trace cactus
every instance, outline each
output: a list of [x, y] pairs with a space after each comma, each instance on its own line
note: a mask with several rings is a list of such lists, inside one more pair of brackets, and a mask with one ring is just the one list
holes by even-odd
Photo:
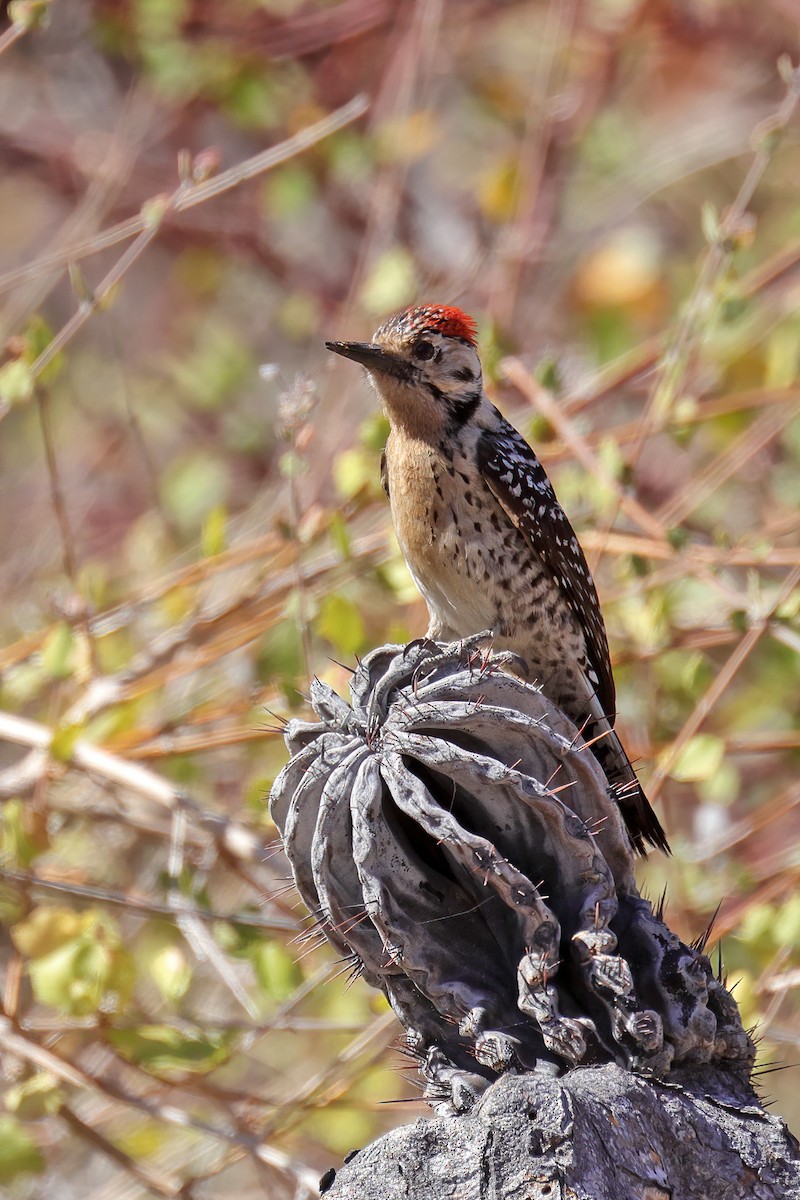
[[355, 960], [368, 982], [383, 991], [406, 1031], [409, 1048], [420, 1062], [431, 1101], [441, 1112], [465, 1110], [491, 1081], [508, 1069], [559, 1071], [613, 1061], [637, 1073], [664, 1078], [674, 1066], [717, 1062], [749, 1075], [755, 1051], [734, 1004], [702, 951], [682, 944], [637, 890], [633, 871], [634, 853], [615, 795], [575, 727], [523, 674], [522, 662], [509, 652], [493, 653], [488, 634], [447, 646], [425, 640], [371, 651], [353, 673], [349, 704], [318, 680], [311, 687], [317, 722], [291, 721], [285, 735], [292, 758], [276, 780], [270, 802], [301, 897], [338, 953]]

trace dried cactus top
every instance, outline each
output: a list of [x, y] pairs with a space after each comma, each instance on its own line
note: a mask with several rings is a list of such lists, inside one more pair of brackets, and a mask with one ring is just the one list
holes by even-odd
[[317, 680], [311, 690], [318, 723], [291, 721], [285, 736], [293, 757], [274, 784], [271, 805], [301, 896], [331, 942], [386, 994], [425, 1065], [432, 1091], [458, 1107], [456, 1096], [472, 1095], [477, 1077], [488, 1079], [512, 1065], [529, 1068], [544, 1060], [562, 1066], [616, 1059], [641, 1072], [665, 1073], [672, 1063], [726, 1059], [749, 1065], [753, 1052], [732, 1000], [714, 978], [706, 956], [681, 944], [636, 892], [631, 844], [600, 767], [568, 720], [533, 686], [511, 672], [518, 663], [509, 653], [493, 655], [486, 635], [448, 647], [425, 641], [370, 652], [352, 676], [350, 705]]

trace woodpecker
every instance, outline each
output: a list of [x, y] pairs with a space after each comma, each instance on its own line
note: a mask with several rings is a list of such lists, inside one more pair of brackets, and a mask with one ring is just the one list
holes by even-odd
[[390, 431], [381, 462], [381, 473], [401, 551], [430, 612], [429, 638], [449, 642], [491, 629], [497, 648], [511, 649], [524, 659], [546, 695], [582, 730], [613, 789], [635, 848], [644, 854], [646, 843], [670, 853], [665, 834], [643, 791], [615, 731], [615, 690], [605, 627], [594, 582], [578, 540], [534, 451], [489, 400], [483, 388], [475, 321], [456, 307], [418, 304], [388, 319], [376, 332], [372, 342], [325, 342], [328, 349], [365, 367], [389, 419]]

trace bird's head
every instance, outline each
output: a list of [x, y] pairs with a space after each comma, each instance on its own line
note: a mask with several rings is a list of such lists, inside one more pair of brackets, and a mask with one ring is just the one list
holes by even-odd
[[480, 403], [482, 392], [482, 373], [476, 346], [477, 331], [475, 321], [458, 308], [435, 305], [417, 305], [392, 317], [379, 327], [371, 342], [326, 342], [327, 348], [364, 366], [381, 398], [391, 422], [422, 435], [439, 433], [449, 427], [457, 427], [471, 416]]

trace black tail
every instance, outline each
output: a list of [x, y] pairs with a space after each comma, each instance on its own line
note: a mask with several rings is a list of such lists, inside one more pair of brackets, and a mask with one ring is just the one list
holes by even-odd
[[603, 770], [621, 812], [634, 847], [642, 855], [646, 854], [647, 843], [667, 854], [671, 852], [665, 833], [637, 777], [615, 730], [609, 724], [607, 733], [596, 726], [589, 726], [584, 735], [593, 753]]

